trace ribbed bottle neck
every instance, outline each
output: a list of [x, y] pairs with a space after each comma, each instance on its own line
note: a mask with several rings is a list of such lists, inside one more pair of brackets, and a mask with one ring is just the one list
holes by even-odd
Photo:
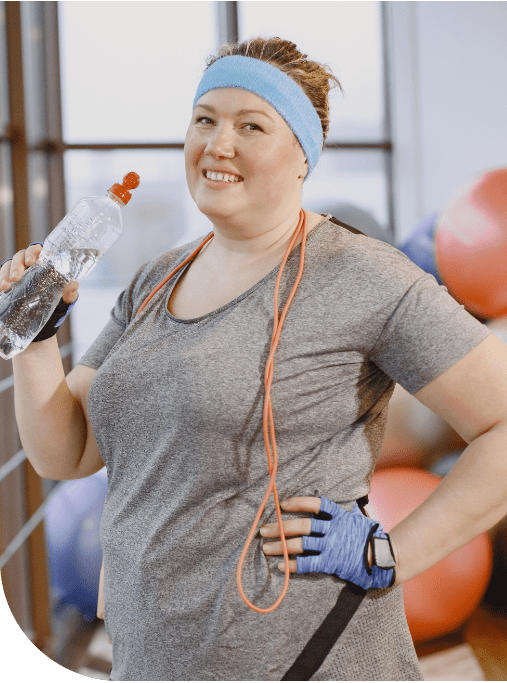
[[109, 198], [110, 198], [122, 207], [126, 206], [125, 205], [125, 203], [117, 196], [112, 192], [108, 190], [108, 194]]

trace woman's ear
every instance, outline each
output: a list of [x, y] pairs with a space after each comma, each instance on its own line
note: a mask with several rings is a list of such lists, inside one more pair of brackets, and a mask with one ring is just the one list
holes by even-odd
[[308, 173], [309, 169], [309, 167], [307, 161], [305, 160], [303, 169], [302, 173], [297, 177], [300, 178], [305, 179]]

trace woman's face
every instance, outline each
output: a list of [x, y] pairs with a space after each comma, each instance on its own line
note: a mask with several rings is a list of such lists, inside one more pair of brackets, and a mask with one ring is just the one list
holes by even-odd
[[[187, 183], [192, 197], [200, 210], [212, 220], [233, 218], [240, 221], [277, 215], [282, 216], [298, 210], [301, 203], [301, 190], [308, 168], [303, 150], [288, 125], [272, 106], [256, 94], [237, 88], [225, 88], [210, 91], [202, 96], [195, 106], [185, 142], [185, 159]], [[206, 177], [206, 172], [221, 172], [232, 174], [233, 178], [217, 180]]]

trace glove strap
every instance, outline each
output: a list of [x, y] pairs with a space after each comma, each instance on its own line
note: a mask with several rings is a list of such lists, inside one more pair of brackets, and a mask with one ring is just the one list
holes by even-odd
[[323, 663], [334, 645], [352, 618], [359, 607], [366, 594], [366, 590], [350, 582], [346, 582], [339, 594], [336, 604], [329, 613], [321, 625], [313, 635], [294, 663], [286, 673], [281, 680], [300, 681], [310, 680]]
[[61, 325], [70, 312], [71, 308], [75, 305], [79, 297], [79, 294], [77, 298], [72, 304], [67, 304], [61, 299], [43, 328], [42, 328], [38, 334], [32, 341], [32, 343], [45, 340], [57, 334], [59, 326]]
[[380, 525], [377, 523], [371, 527], [367, 540], [364, 547], [363, 559], [365, 570], [370, 577], [372, 573], [372, 569], [369, 564], [368, 557], [368, 552], [370, 545], [372, 549], [373, 564], [376, 564], [375, 557], [374, 534]]
[[390, 539], [388, 534], [385, 534], [386, 538], [375, 537], [372, 539], [373, 563], [383, 569], [391, 569], [395, 567], [396, 563]]

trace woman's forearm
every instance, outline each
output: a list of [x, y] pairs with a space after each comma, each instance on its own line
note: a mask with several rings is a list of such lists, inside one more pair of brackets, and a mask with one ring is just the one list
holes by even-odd
[[507, 514], [507, 420], [494, 426], [488, 431], [474, 439], [465, 450], [455, 465], [429, 497], [409, 515], [389, 531], [397, 562], [396, 575], [396, 584], [402, 583], [424, 571], [492, 527]]
[[75, 474], [86, 443], [86, 423], [82, 409], [71, 393], [67, 384], [56, 337], [52, 337], [43, 341], [30, 344], [27, 349], [13, 358], [14, 390], [15, 413], [21, 441], [28, 458], [40, 476], [55, 479], [68, 479], [77, 478]]

